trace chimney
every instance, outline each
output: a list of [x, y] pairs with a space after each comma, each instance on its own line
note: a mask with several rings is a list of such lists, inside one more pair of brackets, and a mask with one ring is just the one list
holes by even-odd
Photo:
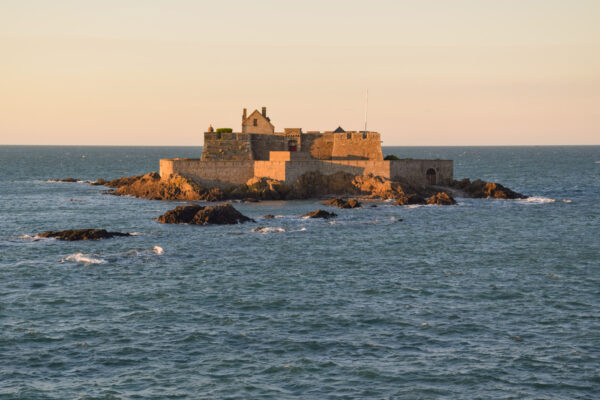
[[244, 121], [247, 117], [247, 109], [245, 108], [243, 108], [243, 112], [242, 121]]
[[266, 112], [267, 108], [266, 107], [262, 107], [262, 114], [266, 119], [267, 115]]

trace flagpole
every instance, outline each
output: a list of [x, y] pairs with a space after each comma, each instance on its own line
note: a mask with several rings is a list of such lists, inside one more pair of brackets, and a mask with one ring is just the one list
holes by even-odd
[[365, 122], [364, 133], [367, 133], [367, 127], [368, 109], [368, 87], [366, 90], [365, 113]]

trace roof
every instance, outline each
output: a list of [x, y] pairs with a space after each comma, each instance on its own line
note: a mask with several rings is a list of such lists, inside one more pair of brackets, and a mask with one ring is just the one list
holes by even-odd
[[345, 131], [341, 126], [337, 126], [339, 127], [332, 132], [334, 133], [345, 133]]

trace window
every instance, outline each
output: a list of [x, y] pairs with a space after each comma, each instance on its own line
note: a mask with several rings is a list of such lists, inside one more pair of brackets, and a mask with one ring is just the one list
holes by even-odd
[[257, 124], [257, 119], [255, 119], [257, 118], [253, 119], [253, 126], [255, 126], [256, 128]]

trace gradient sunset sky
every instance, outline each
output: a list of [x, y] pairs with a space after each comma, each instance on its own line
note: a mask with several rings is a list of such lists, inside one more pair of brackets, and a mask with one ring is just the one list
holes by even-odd
[[600, 144], [600, 0], [505, 0], [335, 1], [325, 0], [279, 1], [88, 0], [54, 1], [4, 0], [0, 2], [0, 144], [99, 145], [202, 145], [202, 134], [209, 125], [239, 129], [243, 106], [252, 110], [265, 105], [277, 130], [297, 126], [305, 130], [363, 129], [365, 89], [369, 89], [369, 129], [381, 132], [384, 145], [525, 145]]

